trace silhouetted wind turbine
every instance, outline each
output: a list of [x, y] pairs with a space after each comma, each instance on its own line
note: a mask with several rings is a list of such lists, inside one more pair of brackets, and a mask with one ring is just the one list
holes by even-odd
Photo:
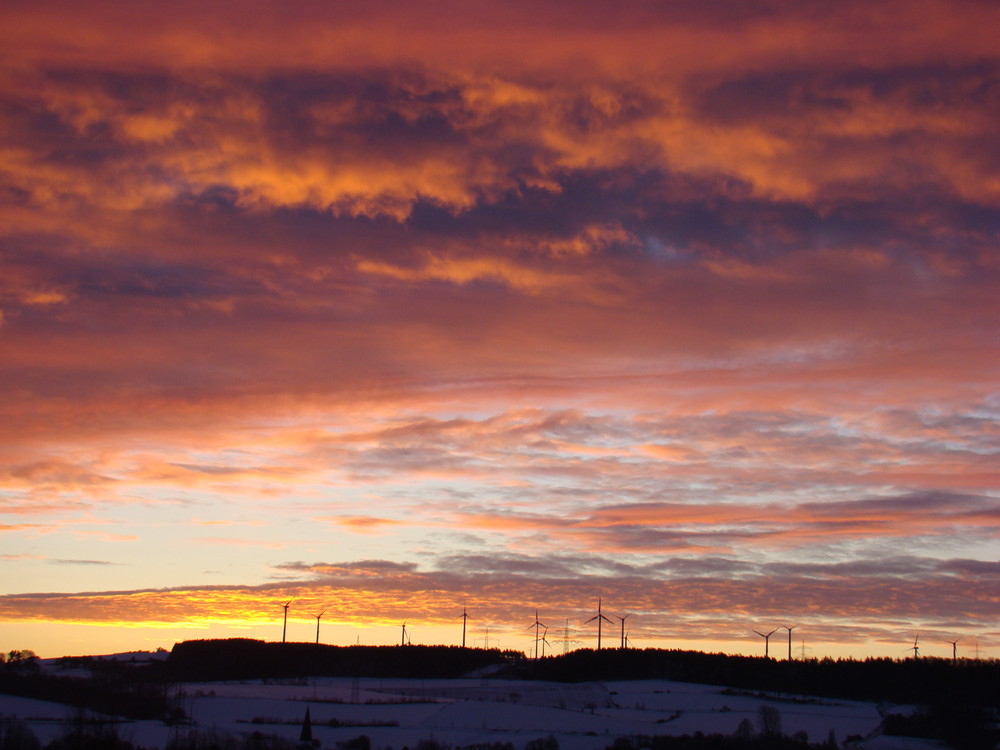
[[778, 628], [776, 628], [766, 634], [762, 633], [759, 631], [754, 630], [754, 632], [765, 639], [765, 658], [769, 658], [769, 638], [776, 632]]
[[946, 641], [953, 646], [952, 655], [953, 661], [957, 661], [957, 642], [961, 639], [957, 639], [954, 641]]
[[914, 659], [919, 658], [919, 652], [918, 643], [919, 633], [915, 637], [913, 646], [906, 650], [912, 650], [914, 654]]
[[325, 609], [324, 611], [315, 616], [317, 621], [316, 630], [316, 644], [319, 644], [320, 622], [321, 617], [325, 614]]
[[595, 620], [598, 622], [598, 635], [597, 650], [601, 650], [602, 626], [603, 621], [607, 621], [611, 625], [611, 620], [602, 614], [602, 599], [599, 598], [598, 614], [586, 621], [585, 624], [589, 624]]
[[529, 625], [529, 629], [533, 627], [535, 631], [534, 658], [538, 659], [539, 639], [539, 627], [545, 628], [547, 632], [547, 626], [540, 622], [538, 618], [538, 612], [536, 608], [535, 613], [535, 622]]
[[402, 625], [401, 644], [403, 646], [410, 644], [410, 638], [407, 632], [406, 627], [406, 621], [404, 621]]
[[623, 616], [616, 616], [621, 622], [621, 641], [620, 648], [623, 649], [627, 648], [626, 642], [625, 623], [626, 619], [633, 615], [630, 613]]
[[780, 626], [788, 631], [788, 660], [791, 661], [792, 659], [792, 631], [799, 625], [795, 624], [797, 625], [789, 626], [786, 625]]
[[291, 599], [283, 605], [284, 612], [283, 623], [282, 643], [286, 643], [287, 621], [288, 609], [290, 605], [294, 600], [294, 596], [293, 599]]
[[546, 627], [542, 634], [541, 643], [542, 641], [542, 656], [544, 659], [545, 653], [545, 646], [547, 645], [551, 648], [551, 644], [548, 642], [546, 637], [548, 628]]
[[466, 648], [466, 631], [468, 615], [465, 606], [463, 606], [463, 612], [460, 618], [463, 620], [462, 641], [462, 648]]

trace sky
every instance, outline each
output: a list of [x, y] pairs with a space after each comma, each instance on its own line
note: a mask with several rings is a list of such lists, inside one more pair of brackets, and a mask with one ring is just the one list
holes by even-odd
[[[469, 643], [533, 651], [536, 610], [557, 649], [595, 646], [598, 599], [607, 615], [602, 645], [619, 645], [623, 615], [632, 645], [762, 654], [760, 632], [793, 625], [796, 656], [907, 656], [918, 638], [922, 656], [1000, 656], [1000, 55], [1000, 4], [970, 0], [574, 2], [143, 2], [6, 0], [0, 11], [0, 650], [29, 648], [44, 656], [165, 647], [193, 637], [282, 638], [282, 605], [290, 600], [287, 639], [344, 644], [398, 643], [404, 620], [413, 643], [460, 643], [465, 608]], [[770, 649], [784, 653], [788, 631], [778, 630]]]

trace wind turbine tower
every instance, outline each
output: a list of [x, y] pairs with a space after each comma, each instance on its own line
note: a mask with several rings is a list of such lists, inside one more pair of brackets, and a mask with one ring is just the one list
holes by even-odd
[[539, 627], [543, 628], [547, 631], [547, 626], [540, 622], [538, 618], [538, 612], [536, 608], [535, 613], [535, 621], [529, 627], [529, 629], [533, 627], [535, 629], [534, 658], [537, 659], [539, 654], [539, 640], [540, 642]]
[[788, 660], [791, 661], [793, 657], [792, 656], [792, 631], [799, 625], [788, 626], [784, 625], [780, 626], [788, 631]]
[[598, 622], [598, 633], [597, 650], [601, 650], [602, 636], [602, 624], [605, 620], [611, 624], [611, 620], [602, 614], [602, 598], [599, 598], [598, 614], [588, 620], [587, 620], [585, 624], [589, 624], [595, 620]]
[[918, 642], [919, 634], [916, 634], [914, 641], [913, 646], [908, 649], [913, 651], [913, 658], [915, 659], [919, 658], [919, 651]]
[[411, 643], [409, 635], [406, 628], [406, 621], [404, 621], [402, 625], [401, 642], [401, 646], [405, 646]]
[[621, 624], [621, 637], [620, 648], [624, 650], [627, 646], [625, 627], [625, 622], [628, 617], [633, 615], [630, 613], [623, 616], [615, 616], [620, 620]]
[[460, 618], [463, 620], [462, 641], [462, 648], [464, 649], [466, 646], [466, 631], [468, 615], [465, 606], [463, 606], [463, 612]]
[[294, 598], [286, 602], [283, 606], [284, 611], [283, 620], [282, 643], [286, 643], [287, 623], [288, 609]]
[[952, 645], [952, 656], [953, 662], [957, 661], [957, 643], [959, 639], [954, 640], [956, 641], [946, 641]]
[[776, 628], [766, 634], [762, 633], [759, 631], [754, 630], [754, 632], [765, 639], [765, 658], [769, 658], [769, 638], [776, 632], [778, 628]]
[[319, 644], [320, 626], [320, 620], [324, 613], [325, 615], [325, 609], [324, 611], [315, 616], [317, 621], [316, 630], [316, 644]]

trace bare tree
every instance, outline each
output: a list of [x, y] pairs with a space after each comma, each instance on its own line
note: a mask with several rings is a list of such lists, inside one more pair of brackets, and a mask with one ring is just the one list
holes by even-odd
[[762, 704], [759, 708], [758, 713], [759, 732], [762, 737], [777, 737], [782, 735], [781, 717], [780, 712], [776, 708]]

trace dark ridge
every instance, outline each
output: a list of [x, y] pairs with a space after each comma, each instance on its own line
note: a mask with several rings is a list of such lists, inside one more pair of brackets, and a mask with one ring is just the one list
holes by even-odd
[[918, 704], [969, 703], [1000, 708], [1000, 660], [901, 659], [833, 659], [793, 661], [676, 650], [644, 649], [579, 650], [557, 656], [528, 661], [521, 652], [441, 646], [338, 646], [304, 643], [274, 643], [245, 639], [187, 641], [175, 645], [164, 667], [171, 681], [193, 681], [340, 676], [431, 678], [456, 678], [487, 669], [496, 678], [533, 679], [563, 682], [660, 679], [725, 686], [733, 689], [765, 693]]
[[526, 662], [521, 669], [525, 678], [558, 681], [626, 680], [661, 679], [717, 685], [746, 690], [858, 700], [927, 704], [945, 701], [957, 703], [967, 702], [1000, 707], [1000, 660], [953, 660], [935, 658], [902, 659], [870, 658], [865, 660], [841, 659], [782, 660], [690, 651], [650, 649], [607, 649], [599, 651], [583, 649], [559, 656]]
[[276, 643], [247, 639], [185, 641], [175, 645], [166, 664], [171, 679], [182, 681], [203, 681], [266, 678], [288, 678], [314, 676], [346, 676], [432, 678], [455, 678], [489, 667], [496, 667], [524, 657], [520, 652], [464, 648], [453, 646], [339, 646], [305, 643]]

